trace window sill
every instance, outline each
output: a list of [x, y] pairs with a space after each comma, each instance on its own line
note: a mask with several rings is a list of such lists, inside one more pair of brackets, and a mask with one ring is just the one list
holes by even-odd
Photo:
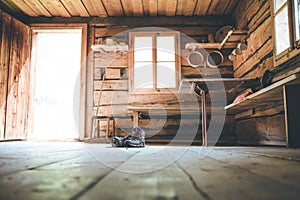
[[296, 56], [300, 54], [300, 49], [298, 48], [294, 48], [296, 49], [293, 49], [289, 51], [284, 52], [276, 56], [275, 57], [274, 62], [274, 66], [276, 67], [281, 65], [292, 59]]

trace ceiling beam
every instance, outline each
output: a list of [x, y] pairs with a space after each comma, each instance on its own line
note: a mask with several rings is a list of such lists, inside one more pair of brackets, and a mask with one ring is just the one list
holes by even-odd
[[174, 26], [178, 25], [183, 26], [215, 26], [234, 25], [233, 17], [226, 15], [227, 16], [203, 16], [191, 17], [177, 16], [167, 17], [163, 16], [151, 17], [87, 17], [70, 17], [72, 18], [64, 17], [50, 17], [52, 18], [44, 17], [27, 17], [26, 19], [22, 18], [27, 24], [44, 23], [87, 23], [91, 26], [116, 26], [139, 27], [149, 27], [154, 26], [158, 27], [169, 26]]

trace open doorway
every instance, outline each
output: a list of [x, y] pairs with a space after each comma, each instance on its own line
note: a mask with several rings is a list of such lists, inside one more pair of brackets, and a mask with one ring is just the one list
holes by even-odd
[[80, 82], [82, 38], [82, 29], [53, 29], [49, 30], [43, 29], [40, 30], [36, 29], [33, 33], [33, 47], [32, 60], [34, 72], [34, 76], [32, 104], [31, 129], [28, 138], [33, 139], [45, 139], [49, 140], [70, 139], [79, 139], [79, 133], [78, 127], [80, 111]]

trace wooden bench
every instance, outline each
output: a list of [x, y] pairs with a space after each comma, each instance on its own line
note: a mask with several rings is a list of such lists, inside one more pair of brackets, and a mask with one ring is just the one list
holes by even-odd
[[159, 106], [161, 105], [143, 106], [128, 106], [128, 114], [133, 117], [133, 126], [139, 126], [139, 124], [140, 114], [149, 115], [149, 111], [151, 111], [151, 115], [159, 116], [164, 115], [180, 115], [183, 113], [188, 115], [190, 114], [191, 115], [195, 113], [195, 107], [185, 107], [183, 111], [179, 104], [178, 105], [163, 107]]
[[226, 106], [225, 107], [226, 112], [230, 114], [236, 114], [252, 109], [256, 107], [266, 106], [273, 103], [283, 102], [284, 106], [285, 118], [286, 142], [288, 147], [300, 147], [300, 78], [300, 73], [297, 73], [290, 76], [272, 84], [248, 96], [244, 99], [236, 103], [233, 103]]

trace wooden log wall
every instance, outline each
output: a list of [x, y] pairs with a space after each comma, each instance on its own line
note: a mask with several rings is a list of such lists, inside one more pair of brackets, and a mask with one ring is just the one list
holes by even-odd
[[[236, 27], [239, 29], [248, 29], [248, 35], [247, 42], [248, 46], [247, 49], [242, 52], [233, 63], [234, 77], [242, 77], [253, 78], [262, 76], [266, 70], [270, 70], [274, 76], [273, 81], [283, 78], [283, 75], [287, 75], [299, 71], [299, 57], [289, 62], [282, 66], [274, 66], [274, 61], [273, 52], [274, 42], [272, 37], [273, 25], [271, 14], [270, 1], [266, 0], [261, 1], [240, 1], [233, 16], [236, 20]], [[283, 102], [278, 102], [265, 107], [257, 107], [253, 104], [253, 109], [240, 113], [235, 116], [236, 120], [236, 128], [237, 142], [243, 144], [262, 144], [285, 145], [284, 115]]]
[[[96, 114], [97, 106], [99, 102], [98, 116], [105, 117], [115, 116], [117, 135], [123, 135], [130, 132], [133, 125], [133, 121], [128, 110], [129, 107], [140, 108], [150, 108], [157, 105], [164, 107], [167, 111], [168, 115], [166, 121], [162, 120], [160, 115], [154, 115], [150, 117], [148, 112], [143, 112], [140, 121], [140, 126], [145, 129], [146, 133], [147, 141], [162, 142], [168, 142], [174, 137], [180, 124], [180, 100], [175, 94], [129, 94], [128, 89], [128, 68], [129, 62], [128, 53], [112, 52], [98, 52], [96, 50], [93, 54], [94, 76], [94, 87], [93, 98], [94, 114]], [[189, 78], [215, 77], [221, 74], [222, 77], [233, 77], [233, 64], [228, 60], [228, 56], [231, 51], [227, 49], [222, 50], [225, 59], [217, 72], [215, 69], [201, 67], [195, 68], [189, 65], [186, 59], [188, 56], [189, 51], [185, 49], [185, 44], [191, 42], [207, 42], [208, 34], [214, 33], [222, 27], [222, 25], [213, 26], [209, 25], [206, 27], [186, 27], [182, 26], [166, 27], [181, 32], [181, 73], [184, 78]], [[105, 27], [93, 26], [93, 33], [89, 33], [94, 35], [94, 44], [105, 41], [105, 39], [113, 37], [116, 42], [124, 42], [128, 45], [128, 32], [131, 28], [114, 26]], [[219, 141], [225, 143], [235, 143], [233, 116], [228, 116], [226, 120], [225, 127]], [[182, 123], [188, 126], [195, 126], [199, 128], [194, 142], [201, 142], [201, 119], [199, 124], [191, 124], [187, 121]], [[100, 124], [100, 137], [105, 135], [107, 128], [107, 122], [103, 120]], [[190, 101], [191, 98], [183, 94], [184, 101]], [[99, 98], [101, 86], [103, 91], [100, 101]], [[105, 73], [105, 79], [102, 86], [102, 79]], [[193, 102], [190, 102], [192, 110], [193, 108]], [[95, 121], [94, 126], [97, 125]]]
[[0, 140], [17, 139], [24, 139], [27, 133], [29, 100], [30, 82], [30, 71], [29, 67], [30, 59], [30, 28], [7, 14], [0, 10], [0, 35], [0, 95]]

